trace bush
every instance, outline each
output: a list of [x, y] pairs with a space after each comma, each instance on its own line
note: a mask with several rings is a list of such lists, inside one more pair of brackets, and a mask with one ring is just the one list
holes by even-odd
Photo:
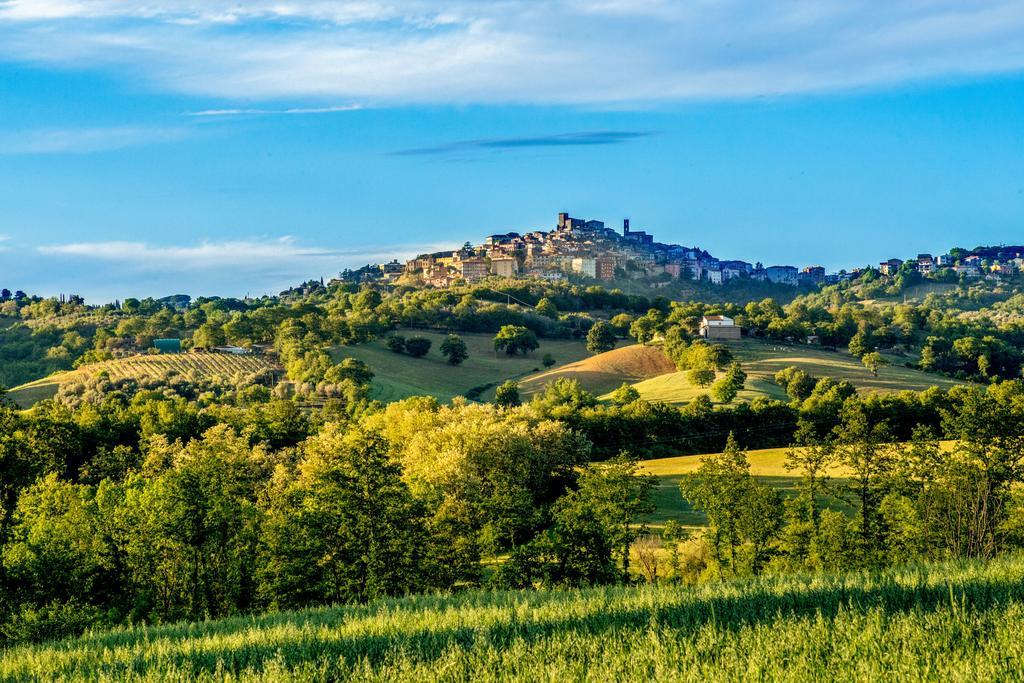
[[403, 353], [406, 349], [406, 340], [403, 336], [397, 335], [390, 335], [386, 341], [386, 345], [393, 353]]
[[410, 356], [417, 357], [422, 357], [428, 353], [432, 345], [432, 341], [424, 337], [420, 337], [411, 337], [405, 341], [405, 350]]

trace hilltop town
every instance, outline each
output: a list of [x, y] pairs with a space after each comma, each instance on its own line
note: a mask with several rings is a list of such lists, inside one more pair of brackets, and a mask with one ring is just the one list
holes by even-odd
[[[792, 286], [833, 284], [858, 278], [867, 269], [861, 268], [827, 273], [823, 266], [764, 265], [740, 260], [721, 260], [703, 249], [655, 241], [653, 234], [631, 228], [629, 218], [624, 219], [621, 232], [606, 226], [604, 221], [575, 218], [567, 213], [559, 213], [554, 229], [491, 234], [478, 246], [467, 241], [461, 249], [423, 254], [402, 264], [398, 260], [342, 272], [341, 280], [358, 282], [379, 281], [443, 288], [462, 282], [475, 283], [489, 277], [510, 278], [525, 277], [556, 281], [575, 276], [603, 282], [642, 278], [653, 286], [666, 286], [676, 279], [718, 285], [740, 278]], [[971, 251], [956, 248], [935, 257], [925, 252], [907, 260], [892, 258], [879, 263], [878, 273], [893, 277], [904, 271], [944, 279], [997, 278], [1024, 270], [1024, 246], [1006, 247], [979, 247]]]

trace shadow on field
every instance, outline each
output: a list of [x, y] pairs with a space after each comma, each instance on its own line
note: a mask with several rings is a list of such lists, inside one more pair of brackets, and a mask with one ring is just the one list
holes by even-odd
[[[162, 642], [157, 654], [142, 646], [136, 660], [104, 667], [107, 675], [127, 673], [145, 674], [151, 667], [163, 670], [168, 666], [195, 674], [260, 670], [269, 659], [289, 667], [316, 660], [334, 671], [362, 661], [376, 666], [399, 654], [417, 662], [431, 662], [452, 648], [469, 649], [485, 646], [501, 649], [515, 642], [530, 644], [566, 632], [587, 635], [653, 627], [675, 629], [685, 633], [710, 624], [723, 631], [795, 617], [818, 614], [829, 619], [844, 611], [928, 612], [946, 608], [982, 611], [1024, 598], [1024, 583], [1015, 571], [1001, 577], [973, 578], [951, 584], [928, 585], [923, 572], [914, 586], [880, 576], [872, 578], [872, 588], [833, 582], [820, 588], [805, 585], [780, 594], [756, 583], [737, 596], [705, 597], [690, 589], [664, 589], [648, 594], [617, 589], [595, 590], [573, 595], [559, 592], [494, 594], [468, 600], [417, 599], [410, 603], [389, 603], [300, 614], [282, 614], [253, 619], [232, 619], [228, 623], [155, 628], [145, 633], [117, 633], [80, 640], [74, 646], [88, 649], [129, 647]], [[330, 628], [372, 617], [379, 610], [386, 611], [392, 621], [404, 610], [435, 612], [444, 620], [455, 610], [509, 606], [500, 623], [447, 627], [442, 625], [389, 634], [343, 634]], [[536, 609], [552, 602], [563, 602], [568, 610], [586, 611], [584, 615], [523, 618], [514, 608], [518, 605]]]

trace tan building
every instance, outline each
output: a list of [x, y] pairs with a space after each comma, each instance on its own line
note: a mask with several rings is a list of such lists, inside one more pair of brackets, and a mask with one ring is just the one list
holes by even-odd
[[509, 278], [515, 277], [518, 273], [518, 263], [517, 259], [510, 257], [502, 258], [491, 258], [490, 271], [494, 276]]
[[486, 259], [477, 257], [471, 257], [460, 260], [457, 265], [462, 276], [467, 282], [475, 282], [483, 279], [487, 277], [489, 273], [488, 263]]
[[571, 267], [574, 272], [579, 273], [587, 277], [596, 278], [596, 259], [589, 257], [579, 257], [571, 259]]
[[735, 324], [733, 319], [725, 316], [717, 315], [705, 316], [701, 320], [699, 332], [700, 336], [710, 340], [739, 340], [741, 337], [741, 328]]
[[607, 281], [614, 280], [615, 276], [616, 260], [614, 257], [599, 257], [595, 259], [595, 275], [597, 279]]

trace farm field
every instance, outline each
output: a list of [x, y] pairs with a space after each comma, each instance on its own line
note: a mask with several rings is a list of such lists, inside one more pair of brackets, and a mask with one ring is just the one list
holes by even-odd
[[[642, 461], [638, 464], [640, 472], [658, 477], [652, 497], [658, 509], [645, 520], [654, 528], [660, 528], [670, 519], [689, 527], [699, 527], [707, 524], [703, 513], [692, 510], [681, 495], [679, 485], [683, 476], [695, 472], [707, 455], [686, 455]], [[762, 482], [776, 489], [784, 496], [795, 495], [800, 479], [799, 473], [785, 469], [785, 464], [788, 448], [774, 448], [747, 451], [747, 457], [752, 475]], [[844, 468], [836, 465], [827, 472], [833, 484], [843, 484], [850, 473]], [[832, 497], [827, 502], [828, 507], [838, 510], [849, 510], [843, 501]], [[939, 446], [944, 450], [951, 450], [956, 442], [943, 440]]]
[[985, 562], [920, 565], [871, 573], [770, 577], [688, 587], [662, 586], [619, 587], [533, 592], [479, 592], [382, 600], [370, 604], [100, 632], [70, 640], [14, 647], [0, 652], [0, 681], [88, 680], [109, 681], [204, 680], [262, 681], [357, 680], [374, 681], [635, 680], [639, 681], [832, 680], [1017, 680], [1024, 665], [1024, 557], [1007, 556]]
[[623, 383], [633, 383], [675, 372], [676, 367], [659, 347], [631, 344], [572, 363], [567, 364], [533, 376], [522, 382], [521, 389], [525, 396], [542, 390], [543, 386], [561, 377], [566, 377], [578, 380], [584, 388], [596, 394], [604, 394], [618, 387]]
[[61, 384], [84, 380], [105, 371], [114, 380], [131, 377], [136, 378], [159, 376], [171, 371], [181, 374], [195, 373], [201, 376], [215, 376], [231, 377], [237, 373], [250, 374], [274, 370], [276, 366], [263, 356], [242, 356], [212, 353], [184, 353], [163, 355], [148, 355], [144, 354], [87, 365], [74, 370], [59, 373], [16, 387], [7, 395], [22, 408], [28, 408], [41, 400], [53, 398]]
[[475, 388], [481, 388], [479, 398], [484, 401], [492, 397], [497, 386], [508, 379], [519, 380], [542, 370], [541, 358], [549, 352], [559, 364], [571, 363], [589, 355], [582, 342], [578, 341], [541, 339], [539, 348], [526, 356], [508, 356], [503, 352], [495, 353], [493, 345], [493, 334], [460, 333], [468, 348], [469, 358], [458, 367], [449, 366], [439, 349], [447, 333], [417, 330], [400, 330], [402, 336], [422, 336], [432, 340], [432, 347], [426, 356], [419, 358], [394, 353], [387, 348], [384, 339], [354, 346], [333, 347], [330, 351], [335, 363], [349, 356], [364, 361], [375, 374], [372, 384], [371, 398], [387, 402], [391, 402], [418, 395], [432, 395], [443, 401], [466, 394]]
[[[668, 520], [674, 520], [688, 527], [700, 527], [707, 523], [703, 513], [693, 510], [682, 497], [679, 487], [682, 477], [697, 470], [706, 455], [687, 455], [639, 462], [640, 472], [658, 477], [652, 498], [658, 509], [645, 520], [654, 528], [661, 528]], [[775, 488], [784, 496], [795, 494], [800, 478], [797, 473], [786, 470], [784, 466], [788, 447], [747, 451], [747, 457], [752, 475], [762, 482]], [[835, 468], [828, 473], [838, 483], [845, 474], [841, 468]]]
[[[846, 353], [805, 346], [787, 346], [754, 340], [721, 342], [730, 349], [748, 376], [746, 387], [737, 397], [737, 401], [749, 401], [759, 396], [785, 400], [786, 394], [773, 380], [775, 373], [789, 366], [794, 366], [816, 377], [829, 377], [848, 380], [864, 393], [924, 390], [932, 386], [947, 389], [963, 382], [898, 365], [900, 360], [891, 358], [892, 365], [880, 367], [877, 378], [856, 358]], [[634, 384], [643, 399], [676, 404], [687, 403], [701, 393], [708, 393], [709, 389], [693, 385], [687, 380], [685, 372], [671, 372]]]

